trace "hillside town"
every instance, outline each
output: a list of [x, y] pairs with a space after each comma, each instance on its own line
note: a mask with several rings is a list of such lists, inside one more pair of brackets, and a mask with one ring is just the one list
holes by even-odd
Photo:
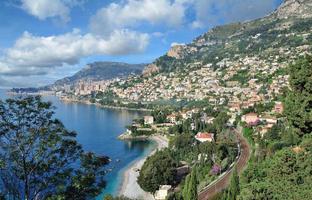
[[89, 200], [93, 199], [112, 200], [311, 200], [312, 194], [312, 8], [312, 0], [253, 0], [249, 1], [167, 0], [120, 0], [116, 1], [58, 0], [10, 0], [10, 3], [0, 1], [0, 15], [9, 20], [0, 21], [1, 42], [0, 61], [0, 200], [22, 199], [33, 200]]

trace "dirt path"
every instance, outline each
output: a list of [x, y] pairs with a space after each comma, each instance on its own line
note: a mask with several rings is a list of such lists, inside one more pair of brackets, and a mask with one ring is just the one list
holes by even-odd
[[[199, 200], [209, 200], [228, 186], [230, 181], [233, 169], [234, 168], [232, 168], [224, 174], [223, 175], [222, 177], [199, 193]], [[250, 147], [246, 139], [243, 137], [241, 132], [235, 129], [234, 131], [235, 131], [237, 135], [240, 142], [241, 152], [240, 156], [237, 162], [237, 167], [238, 173], [240, 173], [244, 170], [246, 165], [247, 165], [250, 155]]]

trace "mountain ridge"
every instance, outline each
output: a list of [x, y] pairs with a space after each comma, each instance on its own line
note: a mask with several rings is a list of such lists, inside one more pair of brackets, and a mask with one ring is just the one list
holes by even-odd
[[[312, 22], [312, 0], [286, 0], [274, 11], [263, 18], [242, 22], [237, 22], [214, 27], [207, 32], [194, 39], [191, 43], [183, 45], [176, 45], [170, 48], [166, 54], [157, 59], [144, 70], [154, 72], [153, 74], [164, 71], [172, 71], [177, 67], [172, 67], [172, 63], [183, 66], [183, 61], [192, 59], [193, 61], [207, 63], [212, 63], [214, 64], [222, 60], [222, 56], [215, 56], [212, 54], [220, 55], [219, 51], [224, 52], [224, 57], [231, 57], [236, 53], [241, 54], [241, 49], [236, 51], [232, 49], [228, 52], [226, 48], [230, 46], [235, 46], [243, 45], [241, 41], [246, 43], [250, 42], [245, 39], [249, 37], [261, 37], [262, 33], [271, 37], [273, 32], [278, 32], [282, 34], [288, 29], [296, 25], [296, 23], [305, 26]], [[266, 48], [269, 48], [270, 44], [274, 43], [273, 37], [268, 39]], [[214, 59], [215, 57], [219, 57], [219, 59]], [[234, 42], [237, 44], [230, 44]]]
[[284, 2], [278, 7], [276, 11], [271, 14], [274, 15], [279, 18], [298, 17], [304, 18], [311, 17], [312, 17], [312, 13], [310, 12], [309, 12], [312, 8], [312, 1], [310, 0], [284, 0]]
[[97, 61], [97, 62], [90, 63], [88, 64], [83, 68], [72, 76], [66, 77], [62, 79], [56, 81], [53, 85], [54, 86], [67, 85], [72, 85], [76, 83], [81, 80], [90, 80], [95, 81], [106, 80], [116, 78], [120, 78], [129, 76], [131, 74], [139, 74], [143, 71], [144, 67], [147, 64], [130, 64], [122, 62], [101, 61]]

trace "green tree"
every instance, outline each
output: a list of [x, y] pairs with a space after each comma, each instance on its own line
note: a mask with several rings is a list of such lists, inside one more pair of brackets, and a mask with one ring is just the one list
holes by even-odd
[[193, 170], [192, 170], [190, 182], [189, 187], [189, 193], [190, 199], [188, 200], [196, 200], [198, 199], [198, 195], [197, 186], [198, 185], [197, 180], [197, 169], [195, 166]]
[[188, 176], [187, 174], [185, 181], [183, 189], [182, 194], [183, 199], [186, 200], [189, 198], [189, 187], [191, 175], [190, 173]]
[[226, 112], [220, 112], [217, 116], [214, 121], [214, 125], [217, 131], [217, 133], [221, 133], [224, 129], [226, 127], [226, 123], [227, 123], [230, 117], [228, 116]]
[[140, 174], [138, 178], [138, 182], [142, 189], [148, 192], [155, 193], [156, 190], [158, 190], [160, 185], [172, 185], [175, 183], [176, 173], [176, 168], [178, 165], [171, 155], [169, 150], [162, 150], [164, 151], [159, 151], [157, 152], [153, 155], [148, 158], [142, 167]]
[[266, 133], [265, 137], [269, 140], [271, 141], [280, 139], [280, 132], [282, 127], [279, 125], [275, 125]]
[[198, 198], [198, 194], [197, 187], [198, 183], [197, 178], [197, 170], [196, 166], [195, 166], [192, 171], [191, 174], [188, 175], [185, 182], [185, 186], [184, 186], [182, 195], [184, 200], [197, 200]]
[[189, 134], [183, 134], [176, 136], [172, 142], [171, 141], [171, 145], [175, 148], [179, 150], [185, 149], [185, 148], [189, 149], [194, 142], [195, 141], [193, 136]]
[[99, 194], [105, 185], [104, 177], [105, 171], [104, 167], [109, 161], [107, 157], [99, 157], [91, 153], [84, 152], [76, 140], [76, 133], [66, 130], [63, 124], [58, 120], [53, 118], [53, 112], [51, 103], [43, 102], [40, 97], [24, 97], [26, 98], [9, 99], [4, 102], [0, 100], [0, 193], [6, 194], [6, 197], [10, 199], [25, 199], [29, 200], [38, 199], [69, 199], [82, 200], [94, 197]]
[[238, 195], [240, 192], [240, 190], [239, 178], [238, 174], [236, 166], [233, 172], [229, 188], [228, 189], [228, 198], [226, 199], [231, 200], [236, 200]]
[[253, 199], [299, 199], [306, 200], [310, 199], [312, 192], [311, 190], [312, 178], [310, 173], [312, 164], [312, 151], [311, 153], [312, 142], [311, 138], [305, 137], [303, 140], [301, 149], [295, 152], [292, 148], [288, 147], [278, 152], [268, 159], [251, 167], [249, 166], [245, 174], [248, 174], [247, 184], [243, 185], [239, 199], [248, 200], [252, 194]]
[[312, 133], [312, 56], [307, 56], [304, 58], [300, 58], [297, 62], [289, 66], [290, 77], [289, 81], [290, 81], [291, 90], [288, 94], [285, 101], [285, 113], [289, 122], [295, 129], [296, 133], [300, 136], [307, 134]]

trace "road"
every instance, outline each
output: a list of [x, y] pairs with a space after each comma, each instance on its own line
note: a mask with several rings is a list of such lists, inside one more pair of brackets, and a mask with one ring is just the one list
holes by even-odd
[[[207, 187], [201, 192], [199, 194], [199, 200], [208, 200], [210, 199], [226, 188], [229, 184], [231, 178], [232, 172], [234, 168], [232, 168], [228, 171], [221, 177], [216, 181]], [[241, 153], [236, 163], [238, 173], [242, 173], [242, 172], [245, 168], [248, 162], [250, 155], [250, 147], [246, 139], [243, 137], [241, 132], [235, 129], [240, 145]]]

